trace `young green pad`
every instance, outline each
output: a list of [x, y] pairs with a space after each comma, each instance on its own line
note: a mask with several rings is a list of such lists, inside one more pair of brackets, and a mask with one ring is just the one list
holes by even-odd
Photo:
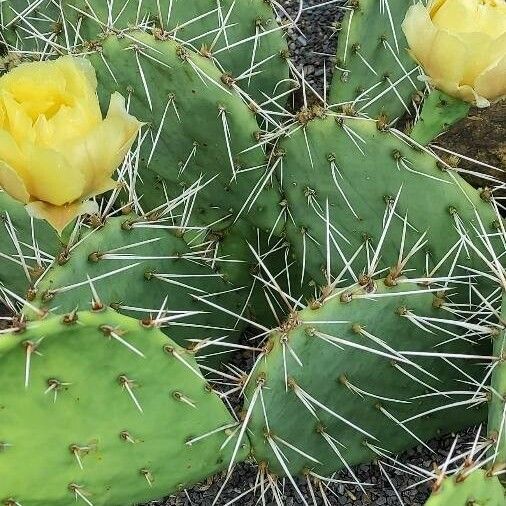
[[[310, 278], [322, 284], [342, 272], [345, 277], [358, 276], [366, 265], [373, 271], [383, 268], [392, 268], [392, 283], [403, 269], [403, 261], [408, 259], [412, 277], [423, 276], [437, 267], [432, 276], [445, 276], [456, 273], [456, 266], [480, 266], [478, 255], [468, 254], [462, 243], [462, 235], [477, 235], [473, 227], [479, 228], [479, 218], [487, 230], [495, 223], [495, 215], [489, 203], [480, 198], [480, 193], [464, 181], [459, 175], [430, 154], [412, 147], [395, 131], [381, 131], [381, 124], [371, 120], [334, 118], [329, 116], [295, 128], [277, 146], [278, 158], [273, 161], [284, 191], [289, 212], [287, 235]], [[399, 257], [403, 236], [404, 241], [400, 264]]]
[[[130, 111], [150, 127], [142, 144], [138, 172], [138, 193], [144, 196], [141, 203], [146, 210], [165, 200], [159, 184], [157, 192], [153, 190], [158, 180], [164, 181], [169, 199], [179, 194], [182, 187], [189, 187], [198, 181], [201, 187], [193, 209], [204, 218], [210, 209], [215, 220], [218, 211], [222, 217], [245, 216], [261, 228], [269, 228], [274, 221], [279, 194], [273, 187], [271, 174], [267, 171], [264, 153], [256, 144], [257, 125], [254, 114], [235, 91], [233, 83], [208, 60], [169, 40], [160, 40], [149, 34], [137, 31], [124, 34], [121, 38], [110, 36], [102, 42], [99, 52], [90, 55], [99, 77], [99, 89], [105, 102], [111, 93], [118, 90], [129, 98]], [[135, 64], [125, 66], [125, 59]]]
[[[465, 385], [464, 375], [476, 373], [480, 357], [486, 354], [486, 346], [461, 338], [467, 331], [451, 324], [451, 313], [445, 310], [445, 302], [434, 293], [405, 280], [396, 287], [387, 287], [382, 279], [363, 286], [355, 286], [316, 302], [293, 316], [281, 329], [272, 334], [266, 347], [267, 352], [252, 373], [246, 392], [247, 403], [244, 409], [250, 414], [248, 429], [254, 458], [275, 474], [331, 476], [336, 470], [375, 459], [374, 447], [396, 453], [434, 437], [482, 421], [485, 413], [482, 408], [471, 407], [468, 397], [455, 396], [450, 392], [469, 390], [469, 397], [474, 394], [474, 385]], [[447, 324], [441, 323], [426, 330], [433, 318], [449, 320]], [[446, 328], [451, 329], [452, 337], [446, 333]]]
[[240, 315], [249, 290], [233, 286], [223, 280], [222, 276], [207, 265], [204, 257], [191, 251], [183, 240], [167, 230], [160, 229], [155, 222], [131, 215], [109, 219], [99, 228], [90, 230], [65, 256], [60, 256], [41, 278], [36, 287], [36, 293], [31, 303], [45, 310], [57, 311], [61, 313], [88, 308], [94, 297], [91, 287], [96, 290], [99, 300], [94, 303], [113, 307], [121, 312], [140, 319], [153, 320], [155, 325], [161, 324], [165, 332], [184, 346], [190, 345], [187, 339], [211, 339], [227, 335], [232, 340], [237, 339], [243, 327], [242, 323], [229, 314], [217, 313], [210, 310], [209, 306], [194, 299], [198, 296], [228, 309], [232, 313]]
[[3, 285], [20, 296], [25, 296], [28, 288], [33, 285], [61, 248], [61, 243], [55, 231], [45, 222], [38, 220], [32, 220], [22, 205], [0, 189], [0, 285]]
[[409, 111], [413, 100], [419, 102], [421, 98], [419, 91], [426, 85], [418, 79], [419, 72], [407, 49], [407, 42], [401, 27], [406, 11], [411, 4], [410, 0], [353, 0], [349, 5], [347, 13], [343, 19], [338, 48], [335, 75], [331, 85], [330, 99], [332, 104], [351, 104], [356, 111], [376, 119], [384, 114], [389, 123]]
[[488, 475], [486, 471], [478, 469], [468, 473], [456, 475], [444, 478], [439, 486], [431, 495], [425, 506], [502, 506], [506, 505], [505, 493], [503, 488], [497, 477]]
[[462, 101], [437, 90], [433, 90], [424, 100], [421, 112], [418, 120], [413, 127], [410, 134], [411, 138], [421, 145], [425, 145], [431, 142], [438, 136], [448, 130], [459, 121], [467, 117], [470, 109], [470, 104]]
[[[71, 504], [110, 506], [137, 504], [183, 489], [225, 468], [231, 459], [232, 444], [220, 449], [235, 422], [219, 399], [200, 375], [194, 358], [157, 329], [143, 327], [138, 321], [109, 310], [54, 317], [28, 324], [23, 331], [2, 336], [0, 343], [0, 381], [2, 385], [0, 425], [0, 502], [7, 505], [18, 504], [25, 506], [67, 506]], [[243, 457], [249, 449], [241, 448], [238, 457]]]
[[287, 90], [288, 70], [287, 57], [288, 49], [283, 30], [277, 23], [270, 3], [263, 0], [174, 0], [161, 2], [157, 0], [132, 0], [127, 4], [119, 0], [106, 1], [100, 0], [69, 0], [64, 7], [65, 15], [74, 26], [79, 26], [79, 36], [85, 43], [95, 40], [99, 34], [113, 30], [118, 31], [134, 27], [146, 30], [154, 29], [164, 33], [164, 37], [172, 37], [188, 47], [200, 52], [204, 56], [212, 58], [223, 71], [238, 79], [239, 86], [254, 100], [260, 103]]

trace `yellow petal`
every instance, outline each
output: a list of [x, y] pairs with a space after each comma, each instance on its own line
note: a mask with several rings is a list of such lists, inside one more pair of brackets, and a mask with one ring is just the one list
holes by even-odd
[[462, 84], [473, 85], [477, 75], [490, 65], [491, 59], [494, 54], [495, 48], [495, 40], [491, 37], [484, 33], [476, 32], [471, 33], [455, 35], [466, 49], [467, 56], [464, 66], [464, 71], [461, 82]]
[[480, 96], [486, 98], [491, 101], [499, 100], [506, 97], [506, 55], [501, 60], [487, 69], [476, 79], [475, 86], [476, 93]]
[[79, 199], [83, 194], [85, 187], [85, 178], [79, 167], [72, 163], [68, 163], [64, 157], [59, 153], [48, 149], [33, 147], [30, 151], [28, 157], [28, 167], [31, 177], [31, 194], [36, 200], [40, 200], [57, 206], [61, 206]]
[[417, 3], [409, 8], [406, 16], [402, 24], [402, 28], [405, 34], [411, 53], [416, 60], [423, 66], [430, 56], [430, 51], [432, 44], [438, 30], [434, 26], [427, 10], [422, 3]]
[[447, 0], [432, 0], [427, 4], [427, 9], [431, 17], [435, 16], [435, 15], [440, 8], [446, 1]]
[[95, 70], [90, 61], [84, 58], [78, 58], [70, 56], [65, 56], [55, 60], [55, 65], [63, 74], [65, 81], [65, 89], [66, 93], [75, 98], [71, 105], [74, 107], [79, 106], [85, 109], [88, 116], [98, 123], [102, 118], [98, 98], [96, 94], [97, 84], [97, 80]]
[[[506, 3], [504, 0], [488, 1], [483, 2], [478, 2], [478, 9], [476, 22], [474, 30], [486, 33], [494, 38], [497, 38], [506, 32]], [[505, 49], [503, 45], [503, 51]]]
[[99, 184], [93, 188], [93, 190], [86, 194], [84, 198], [91, 198], [102, 194], [115, 189], [119, 187], [119, 183], [110, 177], [99, 182]]
[[476, 0], [447, 0], [441, 4], [437, 10], [431, 13], [432, 19], [436, 27], [447, 30], [453, 33], [466, 32], [471, 32], [475, 30], [477, 19], [477, 4]]
[[25, 206], [28, 213], [34, 218], [46, 220], [60, 235], [66, 227], [68, 225], [77, 217], [86, 214], [93, 214], [98, 212], [98, 206], [96, 202], [88, 201], [81, 203], [76, 203], [64, 206], [56, 206], [45, 203], [47, 202], [34, 201]]
[[71, 103], [71, 97], [67, 96], [65, 89], [65, 77], [52, 61], [24, 63], [15, 68], [0, 78], [0, 88], [9, 93], [30, 118], [34, 121], [40, 114], [44, 114], [49, 117], [56, 113], [61, 105]]
[[30, 201], [30, 195], [28, 192], [24, 182], [14, 169], [13, 169], [4, 162], [0, 161], [0, 187], [15, 199], [25, 204]]
[[137, 137], [141, 124], [136, 118], [128, 114], [125, 108], [125, 100], [118, 92], [112, 95], [107, 117], [93, 130], [84, 138], [76, 139], [61, 150], [68, 159], [79, 166], [86, 177], [86, 186], [85, 195], [94, 194], [99, 187], [109, 180], [116, 169], [121, 163]]
[[[457, 37], [445, 31], [439, 30], [433, 40], [432, 45], [429, 51], [429, 57], [423, 62], [423, 67], [426, 74], [435, 81], [444, 83], [446, 87], [450, 88], [461, 83], [465, 73], [468, 54], [466, 45]], [[446, 91], [444, 87], [442, 91]]]
[[26, 156], [23, 154], [18, 145], [14, 140], [10, 133], [5, 130], [0, 130], [0, 161], [2, 161], [13, 168], [24, 181], [27, 187], [30, 188], [31, 183], [31, 179], [27, 169], [27, 163]]
[[55, 62], [55, 66], [61, 71], [65, 78], [66, 84], [66, 90], [74, 96], [88, 95], [90, 91], [95, 92], [97, 85], [97, 80], [95, 70], [90, 61], [84, 58], [78, 58], [67, 55], [59, 58]]
[[7, 129], [17, 143], [20, 144], [23, 142], [33, 142], [35, 135], [32, 129], [32, 119], [22, 106], [18, 103], [10, 93], [5, 91], [0, 93], [5, 109], [6, 115]]

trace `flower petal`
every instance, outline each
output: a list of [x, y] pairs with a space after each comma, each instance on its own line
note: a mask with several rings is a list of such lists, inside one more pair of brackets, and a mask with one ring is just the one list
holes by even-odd
[[430, 1], [427, 6], [427, 9], [431, 17], [435, 16], [435, 15], [440, 8], [445, 2], [447, 0], [430, 0]]
[[411, 52], [414, 58], [423, 66], [430, 56], [430, 50], [437, 31], [433, 24], [426, 7], [420, 2], [408, 8], [406, 16], [402, 24], [402, 28], [404, 32]]
[[125, 156], [137, 137], [141, 124], [136, 118], [128, 114], [125, 108], [125, 100], [118, 92], [112, 95], [107, 118], [85, 137], [67, 144], [62, 150], [68, 160], [80, 167], [86, 178], [86, 184], [85, 195], [92, 194], [109, 180], [117, 167], [121, 164]]
[[481, 96], [493, 101], [499, 100], [506, 97], [506, 55], [501, 60], [487, 69], [480, 75], [476, 78], [475, 87], [476, 93]]
[[25, 206], [29, 215], [35, 218], [46, 220], [60, 235], [66, 227], [68, 225], [76, 218], [81, 215], [88, 214], [93, 214], [97, 213], [99, 209], [97, 203], [93, 201], [86, 201], [82, 203], [75, 203], [64, 206], [55, 206], [44, 202], [36, 201], [30, 203]]
[[483, 72], [487, 66], [489, 66], [494, 57], [494, 53], [497, 52], [496, 41], [486, 33], [476, 32], [477, 33], [455, 34], [466, 48], [467, 56], [464, 72], [461, 83], [473, 86], [476, 76]]
[[495, 39], [506, 32], [506, 2], [493, 0], [489, 1], [475, 0], [446, 0], [433, 5], [431, 11], [431, 16], [436, 26], [454, 33], [483, 33]]
[[0, 160], [11, 166], [22, 178], [29, 189], [30, 187], [30, 178], [26, 166], [26, 158], [13, 138], [7, 130], [0, 130]]
[[432, 45], [429, 51], [429, 57], [422, 63], [425, 73], [435, 82], [441, 83], [442, 91], [447, 92], [447, 89], [452, 89], [461, 83], [465, 73], [467, 61], [468, 53], [466, 45], [456, 36], [446, 31], [438, 30], [433, 40]]
[[28, 192], [24, 182], [17, 172], [4, 162], [0, 161], [0, 187], [4, 189], [11, 197], [25, 204], [30, 201], [30, 195]]
[[6, 117], [6, 121], [8, 124], [8, 131], [19, 145], [26, 142], [33, 142], [35, 138], [35, 135], [32, 128], [33, 121], [29, 114], [26, 112], [24, 107], [19, 104], [9, 92], [3, 91], [0, 90], [1, 98], [5, 107]]
[[67, 163], [66, 159], [58, 152], [48, 149], [37, 147], [31, 147], [28, 156], [28, 168], [31, 178], [31, 194], [36, 200], [40, 200], [52, 205], [61, 206], [77, 200], [84, 195], [85, 184], [85, 178], [79, 167], [72, 163]]
[[64, 56], [54, 61], [55, 65], [63, 75], [65, 80], [65, 90], [68, 95], [74, 98], [72, 102], [72, 107], [80, 106], [85, 108], [90, 117], [94, 118], [95, 122], [99, 122], [102, 118], [99, 104], [96, 92], [97, 86], [97, 80], [95, 70], [90, 61], [84, 58], [78, 58], [70, 56]]
[[23, 63], [0, 78], [0, 88], [11, 95], [20, 108], [34, 121], [41, 113], [49, 116], [53, 115], [58, 110], [62, 103], [68, 103], [71, 98], [67, 96], [65, 89], [65, 78], [61, 71], [56, 67], [55, 62], [51, 61], [41, 61], [39, 62]]

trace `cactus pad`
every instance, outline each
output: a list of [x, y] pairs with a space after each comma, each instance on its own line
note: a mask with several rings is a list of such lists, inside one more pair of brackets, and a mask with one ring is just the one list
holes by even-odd
[[[444, 392], [466, 389], [454, 368], [448, 365], [448, 360], [462, 371], [476, 371], [478, 358], [465, 360], [451, 354], [486, 355], [486, 347], [459, 338], [466, 332], [451, 326], [451, 318], [439, 296], [406, 281], [395, 287], [387, 287], [382, 279], [336, 293], [295, 314], [278, 331], [273, 333], [266, 347], [266, 353], [253, 372], [246, 392], [250, 439], [256, 460], [276, 474], [314, 474], [327, 477], [339, 469], [374, 459], [374, 447], [399, 452], [437, 435], [462, 428], [483, 419], [483, 409], [459, 409], [459, 400]], [[428, 332], [425, 328], [430, 322], [447, 318], [456, 339], [449, 340], [442, 324]], [[458, 410], [458, 416], [452, 416], [452, 409]]]
[[385, 114], [389, 122], [410, 111], [412, 101], [421, 101], [420, 91], [425, 85], [417, 79], [419, 74], [417, 66], [408, 53], [406, 39], [401, 28], [401, 24], [411, 3], [407, 0], [355, 0], [350, 2], [348, 11], [342, 22], [342, 28], [338, 46], [335, 76], [332, 83], [330, 99], [333, 104], [349, 104], [357, 111], [375, 119]]
[[205, 258], [191, 251], [183, 240], [170, 232], [157, 227], [157, 223], [131, 215], [109, 219], [100, 227], [87, 232], [76, 246], [62, 254], [41, 278], [30, 298], [31, 303], [45, 310], [69, 312], [76, 308], [87, 309], [93, 299], [92, 284], [98, 295], [100, 305], [111, 306], [121, 312], [141, 319], [160, 318], [167, 333], [185, 347], [185, 339], [205, 339], [227, 335], [236, 340], [242, 328], [232, 316], [217, 315], [209, 311], [209, 307], [194, 299], [193, 295], [201, 296], [236, 313], [241, 313], [248, 290], [236, 290], [222, 279], [221, 275], [207, 266]]
[[157, 0], [135, 0], [126, 5], [119, 0], [114, 0], [106, 3], [101, 0], [70, 0], [65, 7], [65, 13], [71, 23], [80, 27], [79, 36], [85, 42], [95, 41], [98, 35], [111, 30], [119, 31], [134, 27], [158, 30], [165, 37], [171, 37], [215, 60], [223, 71], [239, 79], [241, 88], [255, 100], [262, 102], [266, 100], [264, 93], [270, 97], [284, 90], [288, 76], [287, 54], [288, 50], [282, 28], [277, 23], [269, 3], [262, 0], [177, 0], [161, 2]]
[[491, 206], [450, 167], [426, 152], [416, 150], [396, 131], [382, 131], [380, 122], [356, 118], [344, 120], [339, 117], [328, 116], [315, 119], [292, 132], [279, 142], [274, 163], [285, 193], [289, 214], [287, 234], [300, 260], [314, 280], [324, 284], [324, 275], [356, 272], [373, 262], [374, 252], [378, 264], [371, 268], [393, 268], [398, 264], [401, 240], [405, 236], [403, 258], [408, 257], [413, 277], [425, 275], [437, 267], [433, 276], [444, 276], [454, 272], [457, 258], [460, 265], [471, 265], [478, 260], [475, 255], [470, 259], [459, 243], [466, 234], [475, 235], [472, 226], [477, 226], [477, 212], [485, 227], [491, 227], [497, 218]]
[[[110, 36], [102, 42], [100, 51], [91, 57], [99, 78], [99, 88], [106, 98], [115, 90], [130, 97], [130, 111], [152, 127], [143, 143], [139, 160], [138, 193], [143, 195], [148, 210], [158, 204], [164, 197], [160, 186], [154, 188], [158, 180], [166, 183], [167, 194], [172, 198], [180, 193], [182, 187], [188, 188], [197, 182], [203, 187], [198, 193], [194, 211], [201, 221], [214, 222], [218, 213], [222, 218], [232, 215], [236, 217], [240, 214], [252, 219], [262, 228], [272, 225], [276, 215], [271, 215], [279, 200], [278, 193], [272, 189], [272, 179], [267, 169], [262, 149], [255, 146], [255, 137], [258, 129], [254, 113], [242, 100], [229, 77], [218, 70], [211, 61], [184, 48], [171, 40], [160, 40], [149, 34], [137, 31], [128, 33], [121, 38]], [[123, 63], [126, 57], [138, 60], [138, 67], [125, 67]], [[206, 213], [211, 213], [213, 218], [206, 220]]]
[[[228, 466], [229, 446], [222, 452], [220, 447], [227, 437], [226, 428], [234, 425], [234, 421], [201, 376], [194, 358], [158, 330], [141, 326], [138, 321], [107, 310], [98, 312], [81, 312], [28, 324], [20, 331], [2, 337], [0, 344], [0, 373], [2, 388], [0, 435], [0, 475], [0, 499], [5, 504], [22, 504], [26, 506], [66, 506], [73, 503], [101, 506], [140, 503], [186, 487]], [[213, 433], [191, 444], [192, 440], [208, 433]]]
[[474, 470], [465, 476], [459, 475], [444, 478], [438, 488], [431, 495], [425, 506], [504, 506], [506, 502], [504, 489], [496, 476], [489, 476], [486, 471], [480, 470]]
[[10, 290], [23, 295], [29, 286], [33, 285], [61, 248], [61, 243], [53, 229], [45, 222], [38, 220], [32, 220], [25, 210], [23, 205], [11, 198], [7, 193], [0, 190], [0, 284], [4, 285]]

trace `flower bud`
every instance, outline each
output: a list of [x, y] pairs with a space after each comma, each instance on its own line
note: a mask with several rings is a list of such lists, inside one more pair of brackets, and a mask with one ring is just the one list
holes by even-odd
[[96, 91], [97, 83], [94, 69], [88, 60], [65, 56], [55, 60], [21, 64], [0, 78], [0, 186], [14, 198], [23, 203], [31, 216], [47, 220], [60, 233], [73, 219], [82, 214], [97, 212], [97, 205], [90, 198], [114, 188], [117, 184], [111, 177], [121, 163], [137, 137], [141, 124], [137, 119], [127, 113], [124, 98], [118, 93], [112, 94], [107, 115], [103, 120]]
[[430, 84], [448, 94], [481, 107], [488, 107], [490, 103], [506, 97], [506, 0], [430, 0], [427, 6], [420, 2], [410, 7], [402, 26], [408, 42], [410, 53], [423, 69]]

